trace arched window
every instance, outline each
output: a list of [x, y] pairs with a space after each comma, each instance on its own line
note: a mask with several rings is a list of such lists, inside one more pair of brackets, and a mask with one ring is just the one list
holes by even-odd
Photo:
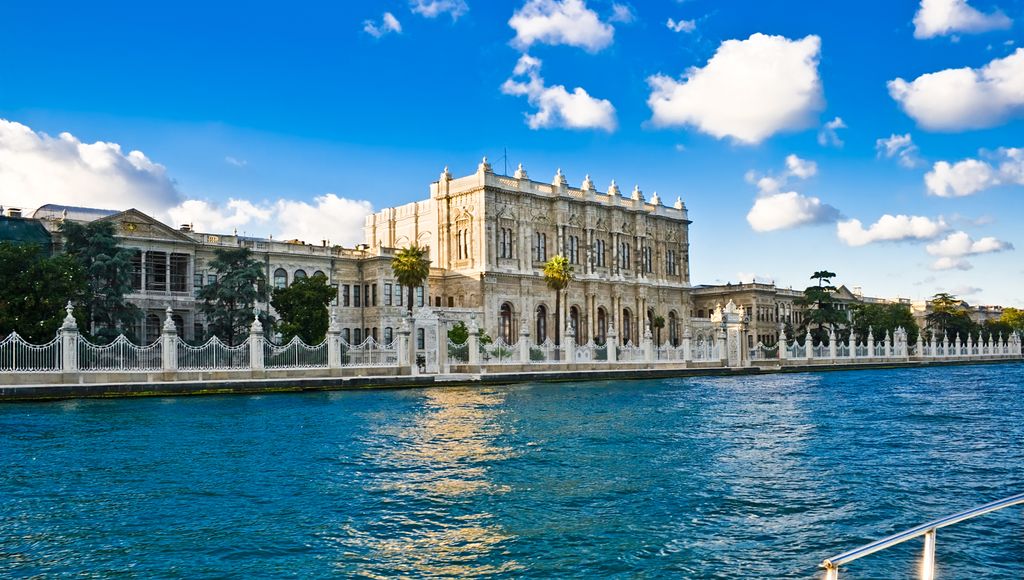
[[349, 328], [345, 328], [343, 329], [342, 330], [342, 337], [345, 342], [351, 344], [351, 332]]
[[324, 278], [326, 279], [327, 278], [326, 274], [322, 271], [320, 270], [316, 270], [313, 275], [315, 277], [319, 276]]
[[373, 326], [372, 331], [372, 336], [374, 340], [379, 342], [378, 337], [378, 328]]
[[390, 345], [393, 341], [393, 327], [385, 327], [383, 333], [383, 337], [385, 345]]
[[597, 334], [596, 341], [602, 344], [606, 342], [607, 322], [607, 312], [604, 307], [599, 307], [597, 313]]
[[307, 278], [307, 275], [305, 271], [301, 269], [295, 271], [293, 278], [293, 280], [298, 281], [296, 280]]
[[537, 344], [543, 343], [547, 338], [547, 311], [545, 305], [540, 305], [536, 308], [535, 325], [535, 340]]
[[150, 344], [160, 337], [161, 329], [161, 318], [156, 314], [151, 313], [146, 316], [145, 327], [145, 336], [141, 337], [143, 344]]
[[679, 345], [678, 318], [675, 311], [670, 311], [668, 318], [668, 331], [670, 344], [675, 347]]
[[178, 314], [172, 314], [171, 318], [175, 325], [177, 334], [180, 337], [184, 338], [184, 321], [182, 316]]
[[622, 312], [622, 344], [632, 341], [633, 333], [633, 319], [631, 311], [626, 307]]
[[697, 314], [697, 318], [705, 318], [704, 312], [705, 313], [704, 309], [699, 309]]
[[363, 336], [362, 335], [362, 329], [356, 327], [353, 331], [353, 336], [354, 344], [358, 345], [362, 343]]
[[584, 343], [583, 338], [584, 333], [580, 321], [580, 309], [576, 306], [572, 306], [570, 309], [570, 323], [575, 335], [576, 344], [580, 345]]
[[500, 317], [499, 336], [508, 344], [512, 344], [513, 328], [512, 329], [513, 311], [511, 304], [506, 302], [500, 307]]
[[287, 285], [287, 272], [282, 268], [275, 269], [273, 281], [274, 288], [285, 288]]

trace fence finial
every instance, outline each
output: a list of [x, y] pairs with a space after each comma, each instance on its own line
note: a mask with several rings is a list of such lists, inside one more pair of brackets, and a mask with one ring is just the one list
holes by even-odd
[[73, 310], [74, 308], [70, 299], [65, 306], [66, 314], [61, 327], [61, 330], [77, 330], [77, 323], [73, 315]]

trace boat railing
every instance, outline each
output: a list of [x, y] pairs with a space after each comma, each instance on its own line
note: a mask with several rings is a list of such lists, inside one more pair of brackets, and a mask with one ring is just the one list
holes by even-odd
[[1024, 492], [950, 515], [935, 520], [875, 541], [824, 560], [821, 565], [826, 571], [825, 580], [838, 580], [840, 567], [856, 560], [915, 538], [924, 536], [924, 548], [920, 571], [920, 580], [935, 580], [936, 530], [946, 527], [992, 512], [1016, 505], [1024, 503]]

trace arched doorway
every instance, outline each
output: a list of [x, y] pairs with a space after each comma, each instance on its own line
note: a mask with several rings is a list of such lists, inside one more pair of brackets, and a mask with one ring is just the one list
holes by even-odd
[[598, 308], [597, 313], [597, 325], [595, 342], [603, 345], [606, 341], [607, 323], [607, 312], [603, 306]]
[[535, 314], [535, 338], [536, 344], [541, 344], [547, 340], [547, 308], [543, 305], [538, 305]]
[[670, 344], [674, 347], [679, 347], [678, 317], [675, 311], [670, 311], [668, 318], [668, 331]]
[[574, 331], [575, 335], [576, 345], [582, 345], [583, 343], [584, 333], [580, 318], [580, 309], [575, 305], [570, 307], [570, 324]]
[[629, 308], [624, 308], [622, 312], [622, 344], [633, 341], [633, 315]]
[[513, 328], [513, 309], [511, 304], [507, 302], [500, 307], [499, 326], [499, 337], [507, 344], [512, 344]]

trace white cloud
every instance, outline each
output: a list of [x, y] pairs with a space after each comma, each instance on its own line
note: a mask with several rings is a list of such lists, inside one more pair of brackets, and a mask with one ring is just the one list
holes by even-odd
[[755, 202], [747, 216], [747, 221], [756, 232], [765, 232], [793, 228], [797, 226], [831, 222], [838, 218], [838, 211], [833, 207], [823, 203], [819, 198], [805, 196], [793, 191], [760, 197]]
[[974, 241], [966, 232], [958, 231], [950, 234], [945, 238], [926, 247], [927, 252], [933, 256], [954, 257], [963, 257], [1005, 251], [1014, 249], [1012, 244], [993, 237], [985, 237]]
[[785, 161], [787, 169], [787, 173], [800, 179], [807, 179], [817, 174], [817, 165], [815, 162], [803, 159], [794, 154], [791, 154], [786, 157]]
[[756, 144], [778, 132], [805, 128], [813, 124], [815, 115], [823, 108], [824, 100], [818, 69], [820, 38], [813, 35], [797, 40], [757, 33], [744, 40], [727, 40], [720, 45], [715, 54], [703, 68], [691, 67], [680, 81], [661, 74], [652, 76], [647, 80], [652, 89], [648, 102], [653, 114], [652, 122], [657, 127], [690, 126], [718, 138], [728, 137], [745, 144]]
[[626, 24], [633, 23], [636, 19], [636, 15], [631, 6], [627, 4], [612, 3], [612, 15], [609, 19], [609, 22], [614, 22]]
[[614, 36], [614, 27], [601, 21], [597, 14], [588, 8], [583, 0], [527, 0], [523, 7], [516, 11], [508, 23], [517, 33], [511, 44], [522, 50], [526, 50], [535, 43], [554, 45], [567, 45], [582, 48], [590, 52], [597, 52], [611, 44]]
[[[526, 96], [529, 103], [539, 110], [526, 116], [528, 126], [533, 129], [558, 127], [572, 129], [599, 129], [613, 133], [617, 125], [615, 108], [608, 100], [591, 97], [583, 88], [577, 87], [570, 93], [563, 85], [546, 86], [544, 80], [540, 75], [541, 61], [525, 53], [519, 59], [514, 69], [514, 77], [506, 80], [502, 86], [502, 93], [515, 96]], [[527, 76], [525, 81], [513, 78]]]
[[247, 165], [247, 161], [231, 156], [225, 157], [225, 162], [236, 167], [244, 167]]
[[696, 22], [693, 20], [683, 20], [677, 21], [672, 18], [668, 18], [666, 25], [669, 29], [676, 33], [683, 32], [689, 33], [694, 31], [696, 28]]
[[897, 101], [906, 113], [925, 129], [939, 131], [958, 131], [993, 127], [1024, 114], [1024, 48], [1020, 48], [1005, 58], [993, 60], [980, 69], [965, 68], [949, 69], [922, 75], [910, 82], [900, 78], [890, 81], [887, 86], [891, 97]]
[[994, 186], [1011, 184], [1024, 185], [1024, 148], [1000, 148], [993, 152], [981, 152], [991, 158], [992, 162], [969, 158], [953, 163], [942, 161], [935, 163], [932, 170], [925, 175], [925, 183], [929, 194], [941, 197], [956, 197], [969, 196]]
[[739, 283], [744, 284], [749, 284], [753, 283], [760, 284], [774, 284], [774, 278], [769, 275], [744, 272], [740, 272], [737, 274]]
[[299, 238], [314, 243], [333, 237], [335, 242], [350, 244], [361, 242], [365, 217], [372, 209], [370, 202], [342, 198], [332, 194], [316, 197], [313, 203], [284, 199], [255, 202], [234, 198], [222, 205], [186, 197], [176, 186], [163, 165], [154, 162], [140, 151], [123, 152], [119, 144], [106, 142], [84, 143], [69, 133], [61, 133], [56, 139], [19, 123], [0, 119], [0, 204], [28, 209], [49, 203], [117, 210], [136, 208], [172, 226], [185, 223], [195, 224], [197, 229], [215, 233], [227, 233], [237, 228], [252, 235], [273, 235], [277, 238]]
[[978, 33], [993, 30], [1006, 29], [1011, 27], [1013, 21], [1000, 11], [985, 14], [967, 4], [967, 0], [922, 0], [914, 19], [915, 30], [914, 37], [920, 39], [957, 33]]
[[374, 20], [368, 20], [364, 21], [363, 31], [376, 38], [379, 38], [390, 33], [401, 33], [402, 29], [401, 24], [391, 12], [385, 12], [382, 17], [382, 22], [378, 25]]
[[66, 131], [55, 138], [20, 123], [0, 119], [0, 204], [28, 209], [49, 203], [76, 206], [86, 205], [106, 209], [122, 209], [130, 205], [148, 213], [158, 213], [184, 199], [163, 165], [155, 163], [140, 151], [123, 152], [120, 144], [100, 141], [86, 144]]
[[411, 0], [410, 5], [412, 12], [419, 14], [428, 18], [435, 18], [440, 15], [446, 13], [450, 15], [453, 21], [457, 19], [469, 10], [467, 3], [463, 0]]
[[966, 271], [972, 269], [973, 265], [968, 261], [962, 258], [942, 257], [936, 260], [931, 264], [930, 269], [935, 271], [954, 270]]
[[910, 169], [916, 168], [923, 163], [923, 159], [921, 159], [917, 145], [913, 143], [911, 135], [909, 133], [902, 135], [893, 134], [888, 138], [881, 138], [876, 140], [876, 149], [878, 157], [884, 157], [889, 159], [896, 158], [899, 164], [904, 167]]
[[935, 220], [920, 216], [894, 215], [886, 214], [866, 229], [860, 220], [854, 219], [838, 222], [837, 227], [837, 234], [840, 240], [847, 245], [856, 247], [878, 242], [890, 242], [910, 240], [927, 240], [936, 238], [949, 228], [941, 217]]
[[831, 146], [842, 147], [844, 143], [838, 134], [838, 130], [847, 128], [843, 120], [837, 116], [833, 120], [826, 123], [818, 133], [818, 143], [823, 146]]

